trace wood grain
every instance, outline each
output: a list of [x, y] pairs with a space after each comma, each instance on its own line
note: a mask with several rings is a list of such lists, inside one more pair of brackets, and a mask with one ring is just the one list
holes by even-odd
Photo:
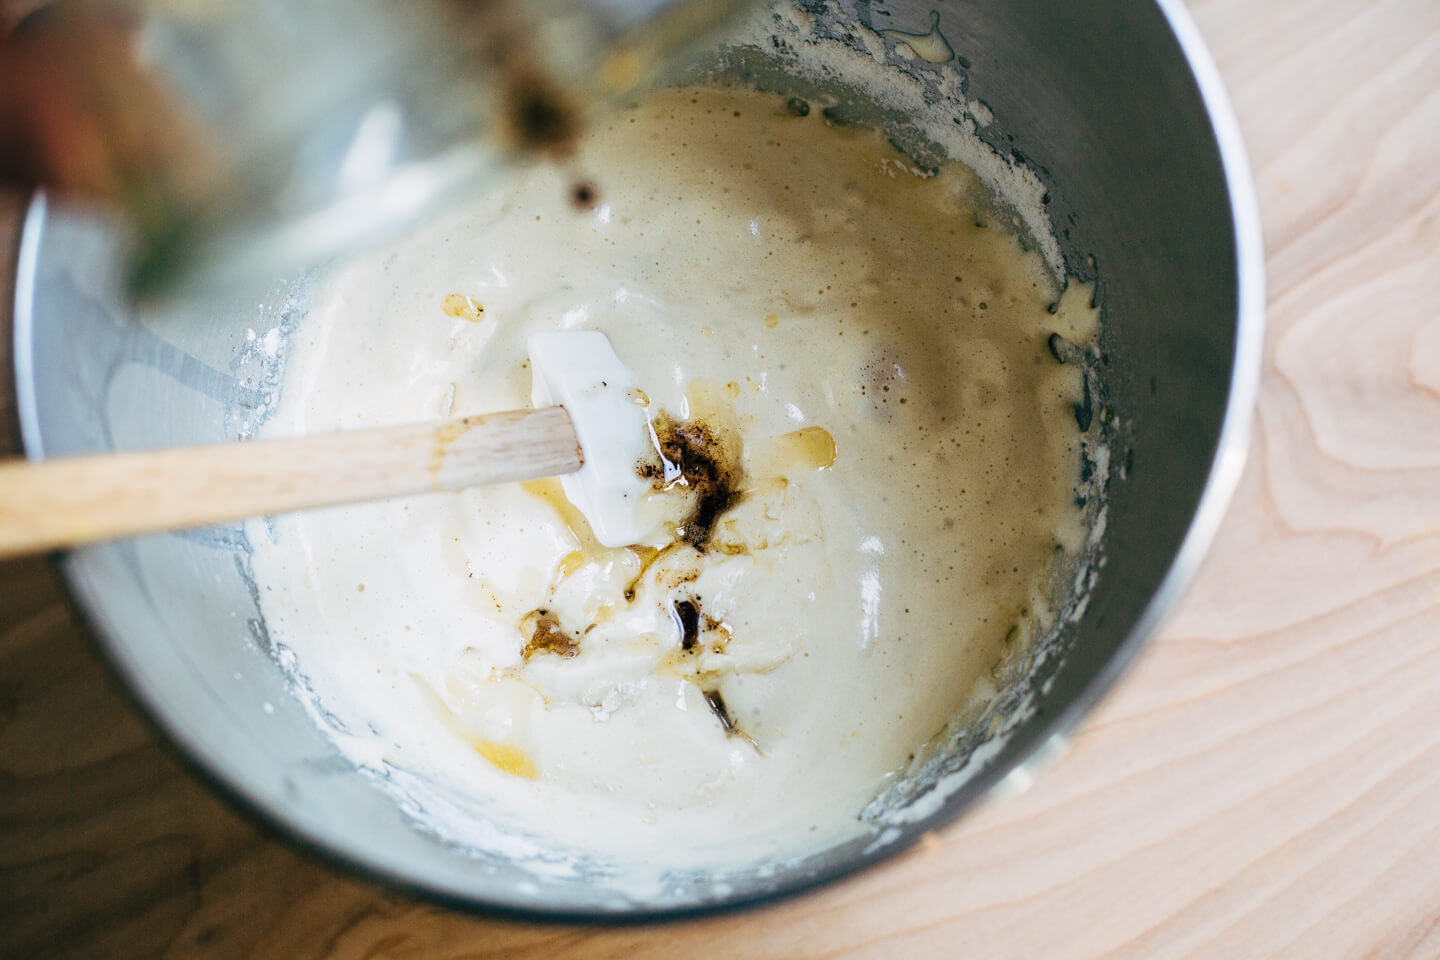
[[17, 457], [0, 463], [0, 559], [83, 543], [200, 526], [315, 507], [567, 474], [579, 469], [583, 460], [571, 418], [561, 406], [458, 417], [443, 421], [347, 430], [309, 436], [55, 459], [32, 463]]
[[1079, 731], [1074, 747], [1024, 795], [985, 807], [895, 863], [791, 904], [725, 919], [610, 932], [473, 919], [408, 901], [332, 873], [266, 838], [226, 810], [178, 769], [133, 716], [70, 622], [46, 570], [36, 562], [1, 566], [0, 705], [0, 956], [341, 958], [1034, 957], [1440, 957], [1440, 164], [1440, 5], [1431, 0], [1199, 0], [1193, 8], [1231, 89], [1257, 170], [1270, 264], [1271, 321], [1259, 424], [1247, 473], [1215, 547], [1185, 602], [1125, 681]]

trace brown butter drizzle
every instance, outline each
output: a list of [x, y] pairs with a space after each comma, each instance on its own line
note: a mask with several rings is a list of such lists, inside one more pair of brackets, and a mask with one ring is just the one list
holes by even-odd
[[739, 464], [739, 439], [733, 432], [718, 429], [711, 423], [702, 419], [677, 420], [662, 410], [653, 421], [654, 434], [659, 445], [658, 460], [641, 460], [636, 467], [637, 476], [651, 481], [655, 490], [669, 490], [677, 486], [684, 486], [695, 499], [695, 505], [678, 531], [681, 538], [702, 552], [707, 552], [715, 524], [723, 513], [740, 500], [739, 487], [744, 475]]
[[548, 653], [570, 658], [578, 656], [580, 640], [564, 629], [556, 615], [547, 609], [539, 608], [527, 615], [521, 623], [521, 636], [530, 635], [521, 653], [527, 662], [535, 655]]

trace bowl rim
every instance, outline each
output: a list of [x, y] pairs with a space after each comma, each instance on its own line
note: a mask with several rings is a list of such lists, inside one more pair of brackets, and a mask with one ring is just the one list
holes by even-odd
[[[524, 905], [468, 896], [400, 872], [354, 845], [344, 846], [327, 841], [269, 808], [219, 763], [191, 747], [181, 730], [166, 721], [162, 707], [143, 698], [137, 685], [111, 651], [82, 582], [70, 571], [68, 552], [52, 555], [70, 607], [104, 665], [170, 754], [228, 804], [266, 831], [328, 867], [334, 865], [393, 890], [472, 914], [542, 923], [599, 926], [631, 925], [718, 915], [779, 903], [886, 861], [909, 849], [924, 833], [955, 821], [981, 797], [1006, 795], [1026, 788], [1041, 767], [1065, 751], [1071, 731], [1110, 690], [1189, 585], [1216, 534], [1241, 477], [1249, 450], [1261, 376], [1265, 330], [1264, 250], [1256, 191], [1240, 128], [1216, 65], [1182, 0], [1152, 0], [1168, 24], [1194, 80], [1213, 133], [1229, 199], [1236, 263], [1235, 343], [1225, 410], [1208, 475], [1186, 532], [1164, 576], [1127, 635], [1066, 707], [1048, 719], [1005, 769], [989, 763], [908, 836], [829, 865], [782, 888], [708, 903], [617, 911]], [[13, 296], [0, 306], [11, 312], [17, 417], [24, 449], [31, 458], [43, 457], [32, 365], [34, 288], [40, 241], [50, 202], [42, 189], [33, 194], [22, 221], [13, 270]]]

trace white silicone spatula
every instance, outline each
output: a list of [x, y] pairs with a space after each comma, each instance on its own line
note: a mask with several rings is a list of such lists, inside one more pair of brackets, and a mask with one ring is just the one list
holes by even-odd
[[529, 344], [537, 398], [563, 404], [422, 423], [208, 446], [0, 463], [0, 558], [153, 532], [174, 530], [309, 508], [564, 474], [566, 491], [590, 521], [600, 542], [617, 547], [640, 538], [636, 510], [645, 488], [633, 465], [650, 450], [644, 410], [634, 401], [635, 382], [603, 334], [593, 331], [567, 331], [533, 336]]

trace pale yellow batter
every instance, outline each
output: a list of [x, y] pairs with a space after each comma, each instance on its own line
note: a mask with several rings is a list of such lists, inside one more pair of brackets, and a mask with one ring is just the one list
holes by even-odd
[[961, 166], [919, 171], [875, 132], [831, 126], [816, 108], [802, 118], [779, 97], [731, 90], [685, 89], [660, 93], [593, 132], [570, 169], [534, 169], [419, 235], [343, 268], [321, 288], [296, 335], [272, 436], [526, 406], [530, 387], [524, 336], [545, 328], [599, 328], [636, 374], [667, 458], [700, 470], [711, 456], [718, 492], [698, 518], [696, 484], [676, 487], [656, 458], [657, 508], [672, 515], [651, 542], [613, 551], [598, 546], [552, 482], [423, 497], [281, 517], [271, 540], [257, 528], [255, 570], [270, 634], [293, 650], [321, 708], [345, 726], [335, 739], [358, 763], [405, 773], [388, 780], [440, 834], [511, 856], [559, 851], [639, 869], [724, 868], [792, 857], [858, 833], [857, 812], [953, 719], [992, 697], [999, 666], [1052, 622], [1056, 584], [1081, 545], [1079, 367], [1056, 362], [1046, 345], [1053, 331], [1082, 344], [1095, 333], [1088, 289], [1058, 293], [1041, 258], [971, 205], [974, 176]]

